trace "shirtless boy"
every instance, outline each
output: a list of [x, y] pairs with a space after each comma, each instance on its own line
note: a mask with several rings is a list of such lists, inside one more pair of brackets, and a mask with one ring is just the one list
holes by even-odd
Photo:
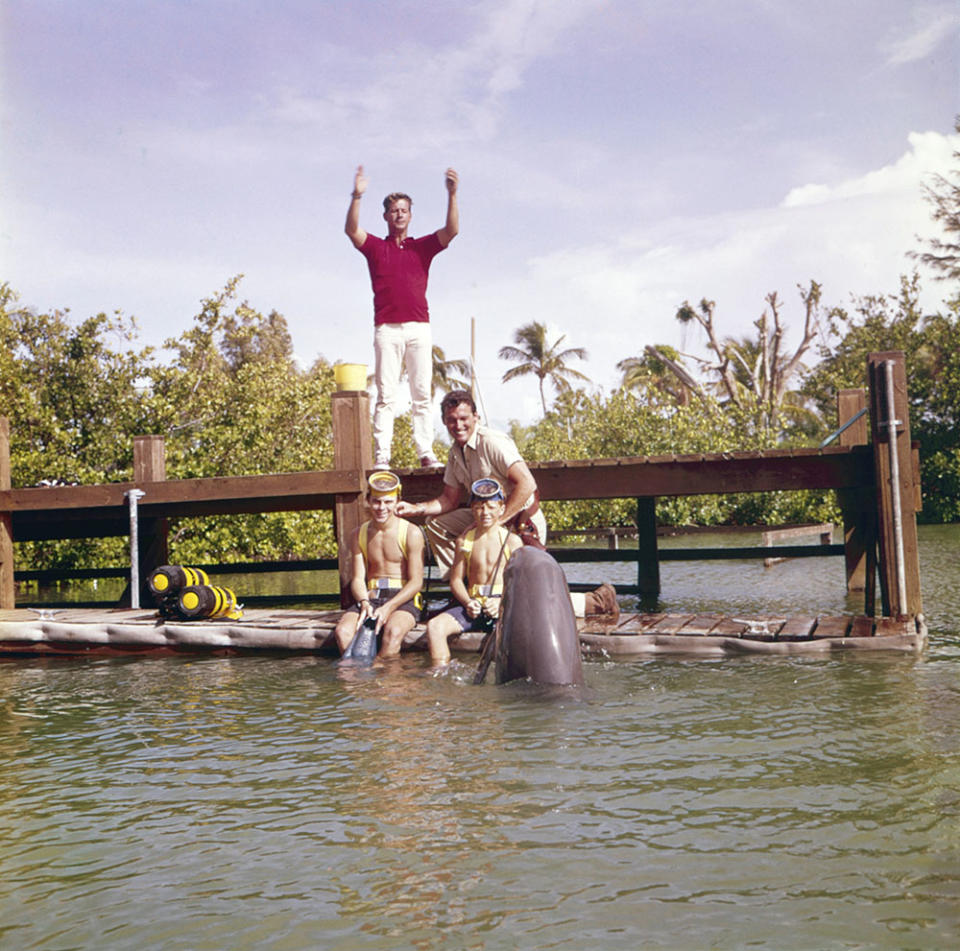
[[449, 577], [451, 592], [458, 603], [431, 619], [427, 626], [427, 635], [432, 663], [436, 666], [446, 665], [450, 660], [448, 638], [468, 630], [482, 629], [496, 620], [500, 607], [503, 572], [510, 554], [522, 546], [522, 539], [500, 523], [505, 507], [505, 492], [496, 479], [484, 478], [472, 483], [470, 505], [475, 525], [458, 537]]
[[379, 657], [398, 656], [404, 636], [414, 627], [420, 612], [414, 601], [423, 583], [424, 543], [420, 529], [395, 514], [401, 487], [399, 478], [391, 472], [381, 471], [370, 475], [367, 505], [371, 518], [356, 529], [351, 538], [352, 575], [350, 590], [357, 603], [343, 613], [334, 634], [341, 654], [346, 650], [360, 625], [369, 617], [376, 618], [377, 633], [383, 632]]

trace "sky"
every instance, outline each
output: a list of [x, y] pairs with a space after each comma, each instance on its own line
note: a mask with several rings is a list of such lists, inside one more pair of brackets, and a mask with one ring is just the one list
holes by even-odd
[[[413, 0], [0, 0], [0, 276], [35, 310], [69, 309], [75, 319], [118, 310], [137, 319], [141, 342], [158, 346], [189, 328], [204, 299], [241, 273], [240, 297], [263, 314], [275, 309], [287, 319], [298, 359], [373, 363], [372, 297], [365, 262], [342, 232], [355, 168], [363, 163], [370, 181], [360, 220], [366, 231], [385, 234], [379, 198], [396, 189], [413, 195], [412, 235], [433, 232], [445, 223], [444, 169], [459, 171], [461, 234], [432, 264], [428, 296], [435, 341], [451, 359], [470, 356], [472, 325], [482, 408], [491, 425], [533, 421], [541, 414], [535, 378], [501, 383], [508, 366], [496, 353], [521, 325], [539, 319], [564, 346], [587, 348], [588, 360], [572, 364], [606, 392], [618, 385], [617, 362], [657, 342], [702, 355], [704, 340], [673, 318], [683, 300], [712, 299], [721, 335], [747, 335], [775, 290], [794, 342], [803, 323], [798, 285], [821, 282], [824, 304], [849, 306], [854, 295], [895, 293], [920, 237], [937, 233], [921, 186], [956, 167], [954, 121], [960, 110], [960, 5], [932, 0]], [[925, 278], [923, 304], [936, 311], [945, 289]]]

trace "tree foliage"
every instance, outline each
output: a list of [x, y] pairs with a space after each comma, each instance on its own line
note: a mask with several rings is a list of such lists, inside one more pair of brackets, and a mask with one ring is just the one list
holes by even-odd
[[462, 359], [447, 359], [445, 352], [440, 346], [434, 344], [432, 348], [432, 371], [431, 392], [432, 396], [438, 392], [447, 393], [453, 390], [469, 390], [470, 361]]
[[908, 375], [912, 437], [919, 442], [922, 472], [923, 507], [917, 518], [926, 521], [951, 521], [960, 519], [960, 296], [946, 302], [942, 312], [924, 315], [919, 305], [920, 281], [917, 274], [902, 277], [897, 295], [871, 295], [854, 298], [852, 310], [835, 310], [820, 348], [821, 361], [805, 380], [805, 392], [831, 421], [837, 393], [840, 389], [865, 386], [867, 354], [898, 349], [904, 352]]
[[[0, 287], [0, 400], [11, 421], [11, 468], [15, 485], [128, 481], [132, 478], [133, 435], [164, 435], [169, 479], [333, 468], [330, 397], [334, 387], [332, 367], [322, 357], [306, 371], [296, 367], [286, 320], [274, 311], [265, 316], [236, 299], [239, 276], [206, 300], [187, 330], [165, 342], [172, 359], [161, 364], [152, 348], [137, 348], [135, 322], [118, 315], [99, 315], [74, 323], [66, 312], [39, 314], [21, 307], [9, 286]], [[172, 524], [171, 557], [184, 563], [313, 557], [335, 553], [330, 513], [287, 513], [183, 519]], [[18, 564], [52, 566], [124, 563], [126, 555], [123, 538], [19, 544]]]
[[503, 382], [531, 374], [537, 376], [542, 407], [545, 416], [547, 408], [544, 386], [546, 381], [550, 381], [558, 393], [563, 394], [571, 389], [570, 379], [590, 382], [587, 376], [567, 364], [572, 359], [586, 360], [588, 355], [583, 347], [559, 349], [566, 335], [561, 336], [551, 343], [547, 338], [547, 326], [536, 320], [517, 329], [514, 335], [515, 346], [502, 347], [498, 354], [501, 359], [514, 361], [518, 364], [505, 372], [502, 378]]
[[[648, 361], [645, 367], [663, 377], [668, 371], [676, 380], [671, 389], [684, 404], [693, 396], [705, 402], [716, 398], [736, 411], [751, 428], [771, 434], [780, 429], [785, 437], [793, 430], [808, 434], [816, 425], [797, 388], [791, 388], [804, 369], [803, 358], [812, 345], [821, 324], [821, 286], [812, 280], [807, 288], [799, 287], [805, 311], [801, 340], [791, 352], [786, 346], [781, 302], [775, 290], [766, 296], [766, 306], [755, 323], [756, 335], [741, 338], [721, 337], [715, 318], [716, 302], [704, 298], [696, 308], [686, 300], [677, 310], [675, 319], [682, 324], [696, 323], [704, 331], [710, 356], [706, 358], [676, 352], [669, 348], [648, 345], [645, 350]], [[621, 360], [620, 368], [631, 365]], [[634, 358], [638, 366], [644, 365]]]
[[[913, 257], [933, 270], [936, 278], [943, 281], [957, 280], [960, 276], [960, 167], [956, 167], [948, 175], [934, 174], [924, 188], [924, 196], [933, 208], [932, 217], [942, 228], [944, 236], [931, 238], [926, 242], [927, 250], [911, 252]], [[954, 150], [953, 157], [960, 166], [960, 150]], [[955, 130], [960, 134], [960, 115], [955, 119]]]
[[[721, 334], [715, 301], [684, 302], [674, 315], [680, 323], [698, 325], [706, 336], [708, 357], [692, 356], [660, 344], [618, 362], [622, 385], [609, 395], [573, 388], [590, 380], [570, 362], [588, 358], [583, 347], [563, 347], [565, 336], [550, 341], [545, 324], [535, 320], [520, 327], [499, 356], [514, 363], [502, 380], [535, 375], [544, 415], [536, 425], [512, 427], [522, 454], [532, 461], [708, 452], [813, 444], [834, 428], [837, 390], [864, 385], [868, 353], [900, 349], [906, 354], [913, 435], [921, 445], [925, 520], [960, 520], [960, 264], [960, 171], [932, 178], [925, 192], [944, 234], [913, 255], [942, 281], [953, 282], [938, 313], [921, 312], [919, 275], [903, 276], [897, 294], [857, 296], [848, 307], [824, 307], [819, 283], [799, 287], [805, 314], [798, 345], [788, 348], [780, 298], [771, 292], [751, 334], [737, 338]], [[170, 479], [332, 468], [331, 396], [334, 387], [332, 366], [321, 356], [306, 370], [296, 363], [287, 321], [274, 310], [265, 315], [238, 298], [239, 275], [203, 302], [188, 327], [158, 351], [138, 344], [136, 322], [119, 312], [75, 319], [66, 311], [39, 313], [22, 306], [8, 284], [0, 284], [0, 410], [11, 419], [11, 466], [14, 486], [131, 480], [133, 435], [164, 435]], [[336, 551], [329, 512], [183, 519], [173, 525], [172, 558], [186, 562], [313, 557]], [[828, 520], [836, 515], [831, 494], [793, 492], [658, 500], [658, 516], [663, 522], [707, 524]], [[20, 567], [120, 564], [125, 561], [125, 538], [17, 544]], [[546, 502], [552, 527], [633, 523], [633, 501]], [[470, 367], [434, 348], [433, 392], [464, 386]], [[415, 466], [409, 415], [397, 418], [394, 463]], [[557, 394], [548, 408], [546, 384]]]
[[[533, 427], [513, 426], [512, 433], [523, 455], [532, 462], [561, 459], [637, 457], [771, 448], [775, 441], [767, 433], [747, 427], [744, 412], [707, 397], [681, 405], [651, 382], [646, 388], [619, 389], [608, 395], [571, 391], [560, 395], [550, 413]], [[831, 493], [776, 492], [750, 494], [663, 498], [657, 500], [657, 518], [663, 524], [755, 524], [828, 519], [837, 514]], [[597, 525], [629, 525], [635, 523], [635, 502], [628, 499], [545, 503], [549, 525], [556, 529]]]

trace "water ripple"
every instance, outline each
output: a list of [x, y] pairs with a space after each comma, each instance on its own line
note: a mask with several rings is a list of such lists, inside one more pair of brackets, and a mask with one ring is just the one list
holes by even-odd
[[960, 701], [957, 655], [950, 646], [925, 658], [746, 658], [588, 663], [584, 693], [469, 685], [468, 676], [428, 677], [423, 658], [409, 658], [390, 669], [353, 677], [322, 658], [0, 663], [0, 945], [19, 948], [204, 949], [415, 948], [954, 947], [959, 915]]

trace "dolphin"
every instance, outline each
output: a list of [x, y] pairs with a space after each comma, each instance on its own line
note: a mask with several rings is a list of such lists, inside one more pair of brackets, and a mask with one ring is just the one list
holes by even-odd
[[504, 586], [496, 652], [495, 680], [499, 685], [522, 677], [540, 684], [580, 685], [584, 683], [577, 627], [564, 574], [556, 560], [545, 551], [531, 546], [525, 546], [511, 554], [504, 572]]

